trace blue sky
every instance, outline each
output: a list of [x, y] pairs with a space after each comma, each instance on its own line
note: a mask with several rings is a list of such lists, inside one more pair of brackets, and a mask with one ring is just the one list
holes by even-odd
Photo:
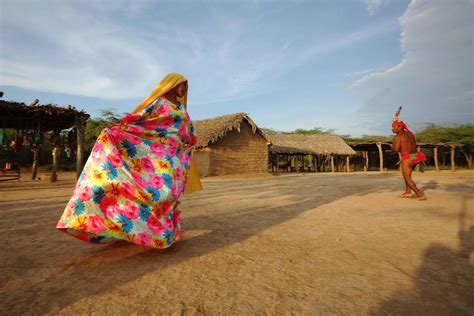
[[180, 72], [189, 78], [189, 113], [194, 120], [238, 112], [247, 112], [259, 126], [283, 130], [318, 127], [334, 129], [341, 134], [389, 134], [391, 117], [398, 105], [404, 105], [402, 117], [414, 130], [421, 129], [426, 122], [447, 123], [474, 122], [473, 0], [409, 0], [233, 1], [112, 1], [52, 1], [0, 0], [0, 87], [5, 93], [4, 99], [28, 102], [36, 98], [43, 104], [73, 105], [94, 115], [101, 109], [114, 108], [120, 113], [130, 111], [150, 93], [163, 76], [170, 72]]

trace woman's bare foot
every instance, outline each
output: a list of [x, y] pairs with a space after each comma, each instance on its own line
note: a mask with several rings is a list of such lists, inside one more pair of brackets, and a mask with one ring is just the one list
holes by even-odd
[[412, 194], [410, 193], [406, 193], [406, 192], [398, 196], [401, 198], [411, 198], [412, 196]]

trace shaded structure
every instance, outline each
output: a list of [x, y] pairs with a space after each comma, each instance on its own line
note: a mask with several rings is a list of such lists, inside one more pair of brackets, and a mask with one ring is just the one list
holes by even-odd
[[[370, 161], [372, 157], [378, 161], [378, 167], [379, 171], [384, 171], [385, 161], [384, 157], [386, 151], [391, 151], [391, 142], [361, 142], [357, 143], [348, 143], [349, 146], [358, 153], [359, 157], [362, 156], [363, 171], [370, 171]], [[357, 164], [355, 164], [353, 169], [357, 170]]]
[[331, 172], [340, 171], [350, 172], [350, 157], [356, 154], [354, 150], [346, 144], [342, 138], [338, 136], [329, 134], [314, 134], [310, 135], [298, 134], [272, 134], [267, 136], [271, 139], [269, 168], [273, 172], [322, 172], [327, 171], [330, 167]]
[[231, 175], [234, 174], [258, 174], [267, 172], [268, 152], [269, 140], [248, 115], [244, 113], [236, 113], [203, 120], [197, 120], [193, 122], [198, 137], [198, 141], [194, 150], [194, 156], [196, 160], [198, 169], [201, 176]]
[[[378, 169], [381, 171], [391, 168], [393, 169], [397, 168], [398, 161], [402, 159], [400, 153], [396, 153], [391, 150], [391, 146], [392, 142], [352, 142], [348, 145], [357, 152], [359, 160], [362, 160], [362, 170], [366, 171], [370, 171], [370, 156], [377, 161]], [[436, 171], [440, 171], [440, 152], [442, 152], [442, 165], [446, 165], [446, 152], [449, 152], [450, 156], [450, 169], [454, 171], [456, 168], [456, 154], [465, 146], [462, 144], [438, 143], [417, 143], [418, 151], [423, 151], [427, 154], [428, 160], [425, 164], [428, 165], [432, 162]], [[472, 167], [472, 154], [467, 152], [462, 152], [466, 160], [466, 164], [470, 170]], [[357, 170], [357, 164], [353, 167]], [[395, 159], [392, 157], [398, 157]]]
[[51, 181], [56, 181], [61, 131], [66, 129], [75, 128], [75, 134], [77, 138], [76, 163], [76, 173], [78, 178], [82, 170], [84, 150], [84, 133], [86, 122], [90, 116], [86, 112], [76, 110], [73, 106], [63, 107], [51, 104], [43, 105], [39, 105], [37, 99], [29, 105], [19, 102], [0, 100], [0, 126], [3, 130], [8, 129], [12, 129], [17, 131], [17, 138], [13, 140], [10, 147], [15, 151], [15, 146], [30, 145], [33, 152], [32, 174], [31, 178], [36, 179], [39, 151], [45, 140], [45, 135], [50, 133], [50, 141], [52, 149], [52, 162]]

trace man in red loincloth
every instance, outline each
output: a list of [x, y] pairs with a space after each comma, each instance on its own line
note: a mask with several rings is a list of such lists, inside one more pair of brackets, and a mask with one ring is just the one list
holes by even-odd
[[424, 193], [420, 190], [417, 187], [411, 176], [414, 168], [418, 163], [426, 161], [427, 159], [424, 153], [418, 152], [416, 142], [413, 134], [404, 122], [398, 120], [398, 116], [396, 116], [392, 123], [392, 132], [396, 134], [395, 140], [391, 147], [393, 151], [400, 152], [402, 156], [401, 167], [406, 186], [406, 191], [399, 197], [406, 198], [411, 198], [412, 194], [412, 191], [414, 191], [418, 200], [426, 200]]

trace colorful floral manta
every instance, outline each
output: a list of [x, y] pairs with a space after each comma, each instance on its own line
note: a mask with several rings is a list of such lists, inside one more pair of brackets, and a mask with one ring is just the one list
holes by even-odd
[[103, 244], [119, 239], [145, 246], [157, 248], [166, 248], [180, 238], [180, 197], [184, 190], [187, 179], [187, 173], [192, 157], [191, 147], [196, 143], [196, 138], [190, 118], [182, 105], [175, 105], [162, 96], [139, 113], [126, 115], [120, 122], [103, 129], [95, 144], [78, 181], [72, 196], [57, 224], [57, 228], [79, 239], [94, 243]]

